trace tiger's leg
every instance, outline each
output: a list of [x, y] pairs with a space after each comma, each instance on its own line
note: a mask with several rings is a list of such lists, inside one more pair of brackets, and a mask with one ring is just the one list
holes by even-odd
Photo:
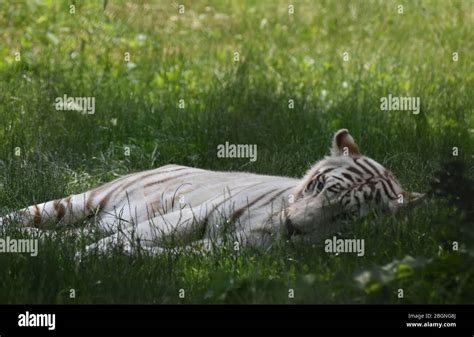
[[139, 241], [133, 242], [133, 240], [119, 238], [119, 236], [115, 234], [105, 238], [94, 244], [87, 246], [84, 252], [80, 252], [76, 254], [76, 258], [80, 260], [85, 255], [92, 251], [96, 250], [100, 253], [105, 253], [109, 252], [111, 248], [119, 244], [124, 253], [131, 254], [141, 250], [151, 255], [160, 255], [165, 253], [172, 254], [192, 253], [197, 254], [206, 254], [214, 252], [216, 247], [221, 246], [223, 240], [219, 238], [213, 240], [209, 239], [204, 239], [193, 242], [186, 246], [180, 246], [171, 248], [167, 247], [162, 247], [158, 245], [144, 245], [140, 244], [138, 248]]
[[[101, 253], [108, 253], [112, 247], [119, 245], [123, 251], [129, 255], [141, 250], [151, 255], [160, 255], [165, 253], [178, 255], [188, 253], [200, 255], [207, 255], [217, 252], [224, 247], [227, 240], [227, 247], [239, 255], [245, 248], [270, 249], [275, 239], [266, 233], [249, 233], [241, 231], [226, 240], [222, 237], [206, 238], [190, 242], [186, 245], [173, 247], [163, 247], [156, 243], [153, 244], [149, 242], [145, 244], [146, 241], [134, 241], [132, 238], [115, 234], [105, 238], [94, 244], [86, 247], [85, 253], [95, 250]], [[79, 258], [82, 258], [82, 252], [75, 255]]]
[[[227, 243], [227, 247], [239, 254], [244, 248], [250, 248], [269, 249], [275, 241], [275, 235], [269, 233], [265, 231], [254, 230], [249, 232], [242, 230], [236, 233], [232, 233], [227, 239], [219, 236], [198, 239], [192, 232], [203, 231], [203, 225], [196, 224], [196, 218], [191, 222], [185, 220], [192, 220], [188, 217], [183, 221], [175, 224], [163, 230], [163, 227], [155, 233], [151, 234], [150, 230], [157, 230], [157, 226], [149, 223], [140, 223], [135, 232], [120, 232], [107, 237], [92, 245], [86, 247], [86, 254], [92, 250], [97, 250], [102, 253], [108, 252], [110, 248], [120, 245], [124, 252], [131, 254], [141, 249], [152, 255], [157, 255], [165, 253], [170, 253], [177, 254], [184, 253], [205, 254], [212, 253], [221, 248]], [[173, 212], [173, 214], [167, 214], [160, 219], [162, 226], [165, 222], [168, 227], [179, 217], [185, 216], [187, 212]], [[171, 241], [175, 239], [182, 243], [173, 247], [165, 241], [171, 236]]]
[[187, 243], [202, 238], [202, 229], [205, 225], [202, 221], [204, 217], [201, 211], [202, 207], [193, 208], [187, 207], [180, 210], [157, 216], [149, 220], [144, 221], [135, 226], [129, 226], [121, 229], [116, 233], [104, 238], [93, 244], [86, 247], [86, 252], [96, 249], [102, 252], [106, 252], [113, 246], [120, 245], [126, 251], [132, 251], [139, 246], [144, 249], [151, 251], [155, 250], [161, 253], [162, 246], [168, 246], [174, 243]]

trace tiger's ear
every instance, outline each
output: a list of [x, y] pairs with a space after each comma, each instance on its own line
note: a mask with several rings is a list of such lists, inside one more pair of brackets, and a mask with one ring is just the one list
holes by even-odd
[[340, 129], [335, 133], [331, 150], [331, 155], [334, 156], [346, 155], [357, 156], [361, 155], [358, 145], [357, 145], [347, 129]]

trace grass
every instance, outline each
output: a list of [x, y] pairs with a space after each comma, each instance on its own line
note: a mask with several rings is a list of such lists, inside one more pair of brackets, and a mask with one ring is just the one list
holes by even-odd
[[[453, 159], [467, 163], [467, 176], [472, 178], [474, 63], [469, 53], [472, 49], [473, 1], [366, 1], [297, 1], [294, 14], [289, 14], [287, 1], [198, 1], [76, 2], [73, 15], [68, 1], [13, 1], [0, 10], [0, 215], [28, 205], [87, 190], [120, 175], [172, 163], [216, 170], [231, 170], [300, 177], [311, 164], [327, 153], [332, 133], [343, 126], [349, 129], [364, 153], [389, 168], [409, 191], [429, 191], [432, 177], [444, 160]], [[244, 249], [239, 256], [225, 247], [213, 255], [203, 256], [190, 253], [153, 257], [143, 254], [128, 256], [117, 249], [108, 257], [93, 254], [78, 264], [73, 261], [75, 252], [93, 238], [60, 229], [59, 237], [42, 242], [37, 258], [21, 254], [0, 254], [0, 303], [474, 303], [472, 231], [462, 213], [442, 198], [433, 198], [416, 209], [379, 218], [373, 217], [356, 221], [337, 236], [365, 239], [366, 256], [324, 254], [324, 243], [297, 245], [283, 242], [269, 253]], [[225, 142], [258, 145], [258, 161], [216, 158], [216, 146]], [[419, 116], [406, 111], [380, 111], [380, 98], [390, 93], [395, 96], [417, 96], [422, 102]], [[95, 96], [96, 114], [54, 110], [54, 100], [63, 96]], [[2, 236], [21, 237], [16, 228], [8, 228]], [[452, 251], [453, 240], [459, 243], [459, 251]], [[179, 4], [185, 4], [185, 14], [179, 14]], [[349, 61], [343, 61], [343, 52], [349, 52]], [[185, 289], [185, 298], [179, 298], [179, 289]], [[398, 298], [398, 289], [404, 289], [404, 298]], [[457, 147], [460, 155], [453, 157], [453, 147]], [[398, 14], [398, 4], [403, 4], [403, 14]], [[458, 52], [459, 60], [453, 62], [453, 52]], [[130, 147], [130, 156], [125, 156], [124, 147]], [[70, 289], [76, 289], [75, 298], [70, 298]], [[294, 109], [289, 109], [289, 100], [294, 100]], [[289, 298], [289, 289], [294, 289], [294, 298]], [[186, 108], [178, 108], [182, 98]]]

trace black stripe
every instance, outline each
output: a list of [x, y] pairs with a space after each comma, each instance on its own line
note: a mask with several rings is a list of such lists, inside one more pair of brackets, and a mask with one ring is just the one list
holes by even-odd
[[[149, 183], [145, 185], [144, 184], [144, 188], [149, 188], [149, 187], [154, 185], [159, 184], [173, 180], [181, 177], [190, 175], [195, 173], [197, 172], [187, 172], [189, 173], [185, 173], [171, 177], [166, 178], [161, 180]], [[133, 193], [133, 190], [132, 191]]]
[[344, 172], [342, 173], [341, 173], [343, 177], [344, 177], [352, 182], [354, 182], [354, 180], [352, 176], [349, 174]]
[[230, 221], [233, 222], [235, 222], [243, 213], [246, 209], [249, 209], [259, 201], [269, 194], [279, 189], [274, 189], [266, 193], [265, 193], [261, 195], [250, 203], [244, 206], [233, 212], [232, 216], [230, 217]]
[[[217, 210], [217, 208], [230, 199], [243, 191], [251, 187], [253, 188], [256, 185], [252, 185], [245, 188], [244, 188], [233, 195], [231, 195], [227, 198], [226, 198], [213, 207], [210, 212], [206, 215], [202, 222], [204, 226], [204, 227], [202, 230], [204, 234], [203, 235], [206, 233], [208, 227], [209, 221], [210, 216]], [[228, 191], [231, 192], [231, 190]]]
[[398, 195], [397, 194], [392, 184], [392, 181], [390, 179], [386, 179], [386, 180], [389, 184], [389, 186], [392, 191], [394, 195]]
[[351, 198], [349, 196], [346, 201], [342, 203], [343, 208], [344, 207], [351, 202]]
[[270, 199], [265, 203], [260, 206], [259, 208], [265, 207], [267, 205], [271, 203], [276, 199], [289, 190], [293, 189], [295, 187], [289, 187], [278, 193]]
[[369, 169], [356, 160], [360, 158], [354, 158], [354, 161], [356, 165], [357, 165], [364, 170], [364, 171], [372, 176], [371, 178], [375, 177], [374, 176], [373, 172]]
[[[337, 185], [333, 185], [329, 187], [328, 186], [327, 190], [333, 192], [333, 193], [337, 193], [338, 192]], [[336, 190], [333, 189], [336, 188]]]
[[365, 176], [364, 175], [363, 173], [354, 167], [351, 166], [347, 168], [347, 170], [352, 172], [360, 176], [361, 177]]
[[320, 175], [323, 175], [329, 172], [330, 172], [336, 168], [329, 168], [325, 170], [320, 173]]
[[341, 201], [344, 197], [348, 196], [346, 195], [352, 192], [352, 189], [349, 190], [345, 192], [345, 193], [340, 196]]
[[381, 183], [384, 191], [386, 194], [388, 198], [393, 200], [397, 199], [395, 196], [395, 198], [391, 196], [385, 184], [384, 185], [384, 180], [380, 180]]
[[398, 195], [397, 194], [390, 185], [389, 185], [387, 180], [382, 179], [381, 182], [382, 180], [382, 184], [383, 184], [389, 187], [389, 188], [395, 197], [392, 199], [398, 199]]
[[369, 165], [378, 175], [382, 176], [382, 175], [375, 166], [366, 159], [364, 159], [364, 162], [368, 164], [366, 165]]

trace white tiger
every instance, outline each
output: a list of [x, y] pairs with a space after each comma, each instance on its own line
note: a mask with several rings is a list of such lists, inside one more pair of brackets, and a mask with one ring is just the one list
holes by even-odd
[[403, 206], [421, 201], [422, 194], [406, 192], [391, 173], [374, 160], [362, 155], [347, 129], [341, 129], [335, 133], [330, 155], [319, 161], [300, 179], [235, 172], [217, 172], [176, 165], [167, 165], [153, 170], [130, 174], [86, 192], [28, 207], [8, 215], [3, 219], [4, 227], [8, 221], [14, 219], [23, 225], [41, 228], [46, 222], [74, 223], [91, 216], [99, 216], [99, 226], [113, 230], [113, 234], [87, 248], [105, 250], [112, 244], [122, 244], [125, 249], [133, 251], [133, 241], [138, 240], [140, 248], [159, 253], [169, 246], [169, 241], [182, 244], [200, 243], [203, 248], [211, 249], [214, 244], [222, 242], [224, 234], [230, 234], [242, 244], [252, 245], [261, 247], [271, 245], [276, 239], [310, 235], [316, 239], [337, 229], [338, 219], [349, 216], [363, 216], [372, 211], [393, 211]]

